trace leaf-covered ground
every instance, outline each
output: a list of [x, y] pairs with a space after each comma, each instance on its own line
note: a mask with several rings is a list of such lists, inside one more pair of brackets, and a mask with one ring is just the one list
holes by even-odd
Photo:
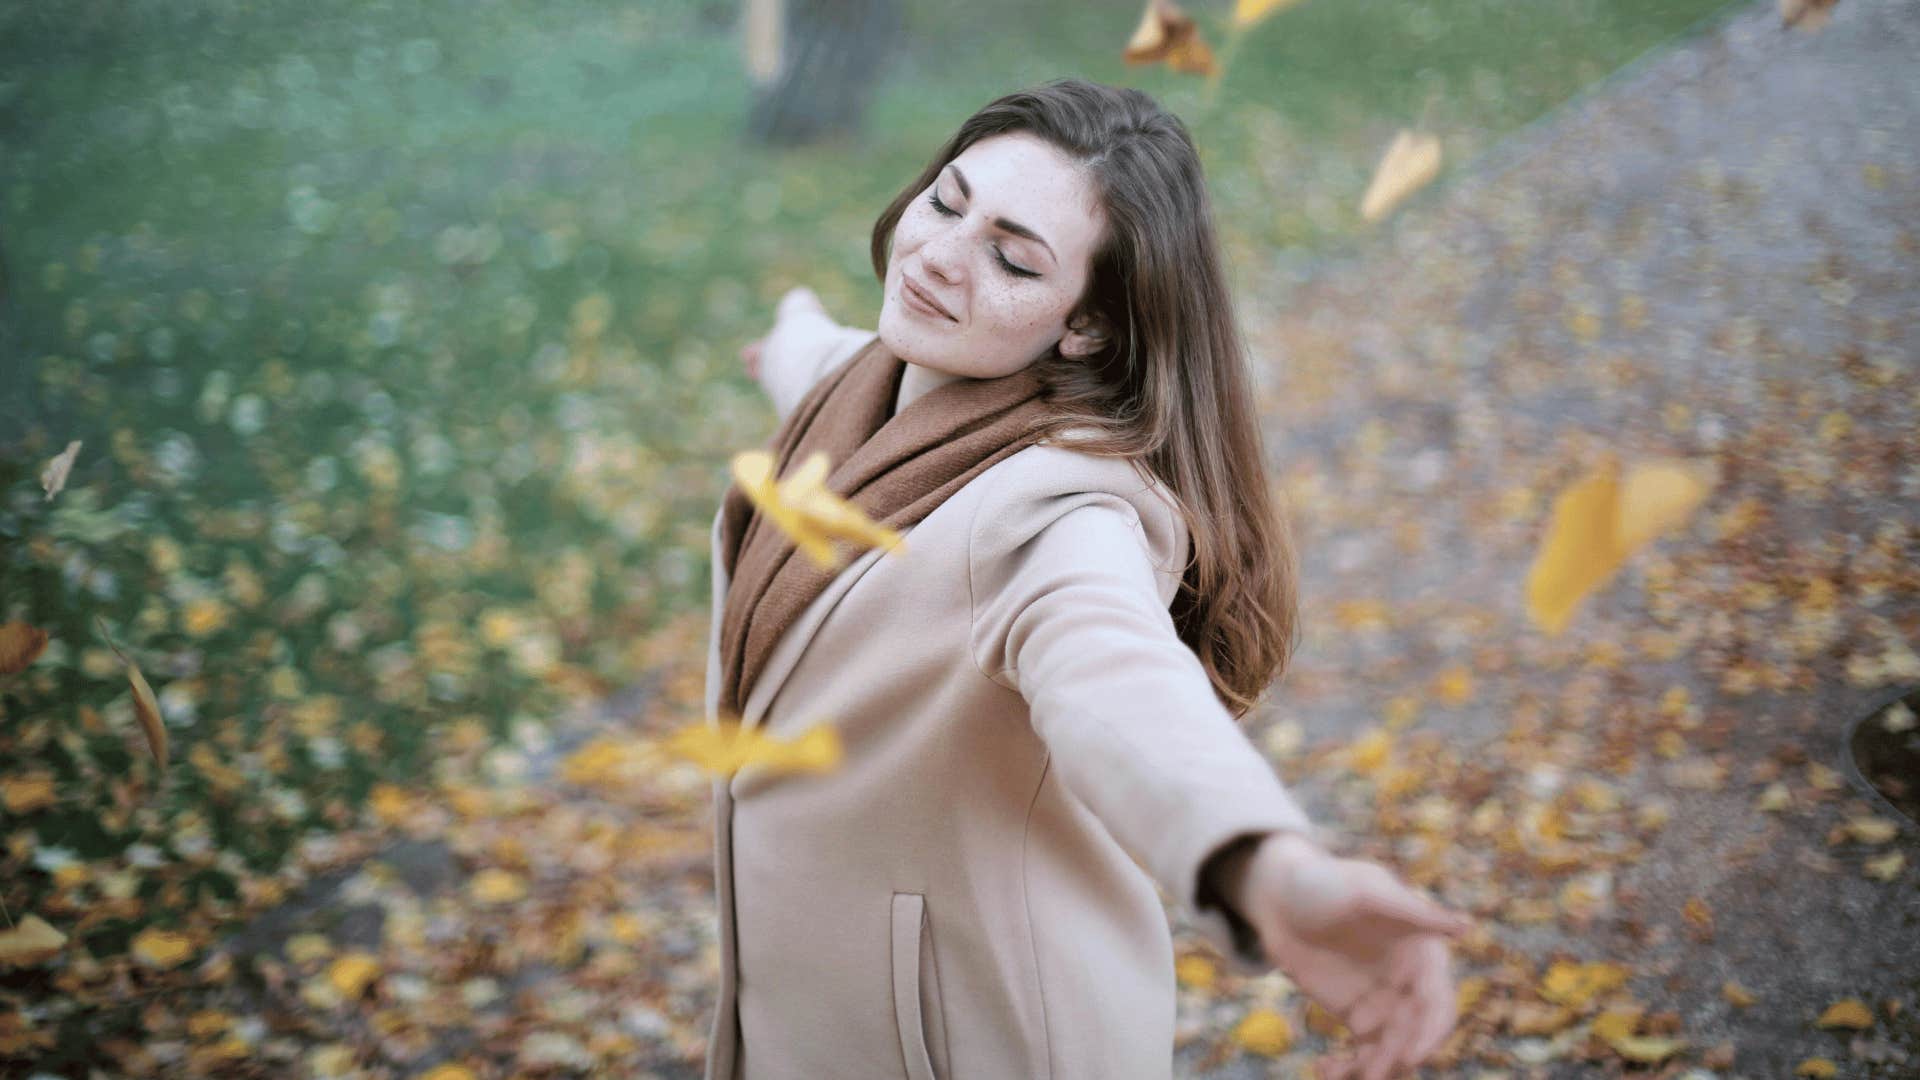
[[[51, 612], [56, 643], [33, 674], [5, 678], [4, 895], [75, 939], [62, 963], [0, 972], [0, 1064], [220, 1075], [697, 1074], [717, 977], [705, 778], [660, 749], [698, 705], [705, 529], [727, 457], [768, 422], [731, 358], [787, 284], [814, 283], [842, 319], [860, 322], [864, 218], [925, 147], [901, 133], [849, 178], [844, 148], [778, 160], [695, 149], [732, 116], [726, 12], [690, 4], [613, 9], [581, 2], [532, 24], [510, 9], [365, 6], [348, 22], [277, 8], [75, 8], [95, 65], [47, 65], [2, 85], [11, 400], [35, 453], [8, 462], [7, 618]], [[1915, 9], [1894, 0], [1847, 0], [1820, 34], [1783, 34], [1767, 4], [1641, 66], [1405, 207], [1387, 235], [1339, 264], [1303, 267], [1299, 247], [1351, 235], [1366, 168], [1426, 97], [1459, 159], [1711, 4], [1304, 4], [1244, 44], [1216, 108], [1168, 78], [1167, 100], [1195, 114], [1267, 388], [1270, 442], [1307, 554], [1307, 647], [1253, 733], [1326, 824], [1485, 920], [1463, 958], [1467, 1019], [1438, 1072], [1462, 1076], [1704, 1070], [1729, 1075], [1901, 1075], [1915, 1068], [1916, 836], [1844, 775], [1844, 729], [1920, 679], [1916, 431], [1920, 261]], [[1564, 639], [1545, 640], [1523, 620], [1520, 584], [1553, 495], [1605, 450], [1713, 457], [1722, 477], [1706, 508], [1589, 600]], [[1231, 980], [1182, 932], [1182, 1075], [1293, 1075], [1325, 1040], [1284, 979]], [[930, 50], [905, 59], [925, 88], [881, 103], [878, 131], [943, 130], [990, 81]], [[115, 658], [89, 631], [97, 615], [144, 661], [177, 747], [169, 781], [156, 785]], [[1052, 75], [1071, 38], [1118, 43], [1134, 9], [1068, 15], [1013, 66]], [[39, 460], [88, 437], [68, 491], [39, 507]], [[562, 705], [638, 678], [597, 710]], [[198, 51], [156, 47], [190, 29]]]

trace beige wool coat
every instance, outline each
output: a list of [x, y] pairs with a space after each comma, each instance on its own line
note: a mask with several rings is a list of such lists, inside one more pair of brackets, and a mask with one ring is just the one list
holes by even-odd
[[[742, 722], [784, 739], [823, 722], [837, 727], [845, 757], [832, 773], [773, 773], [752, 765], [714, 784], [715, 864], [721, 981], [707, 1059], [706, 1080], [1166, 1080], [1172, 1071], [1176, 987], [1169, 921], [1155, 884], [1190, 909], [1197, 929], [1240, 971], [1269, 969], [1244, 921], [1216, 907], [1198, 909], [1199, 870], [1207, 857], [1241, 834], [1312, 826], [1214, 693], [1197, 657], [1178, 638], [1169, 613], [1189, 540], [1166, 490], [1132, 462], [1045, 443], [1019, 450], [981, 473], [905, 533], [905, 552], [867, 551], [850, 561], [779, 642], [745, 703]], [[816, 380], [874, 336], [810, 314], [761, 376], [783, 418]], [[720, 610], [727, 588], [715, 514], [707, 718], [716, 723]]]

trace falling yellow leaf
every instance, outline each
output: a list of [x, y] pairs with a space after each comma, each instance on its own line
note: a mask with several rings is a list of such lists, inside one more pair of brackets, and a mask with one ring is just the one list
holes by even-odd
[[1626, 556], [1686, 521], [1698, 507], [1712, 488], [1711, 470], [1697, 463], [1664, 459], [1640, 462], [1629, 469], [1619, 495], [1617, 512], [1614, 518], [1614, 546]]
[[150, 927], [141, 931], [131, 942], [131, 955], [149, 966], [162, 969], [174, 967], [190, 958], [195, 952], [191, 939], [181, 933]]
[[1618, 457], [1608, 452], [1595, 468], [1556, 498], [1546, 535], [1529, 572], [1526, 585], [1528, 611], [1534, 622], [1557, 636], [1585, 597], [1606, 581], [1630, 555], [1658, 535], [1685, 520], [1706, 496], [1712, 485], [1707, 469], [1688, 463], [1660, 460], [1637, 464], [1622, 478]]
[[358, 999], [370, 984], [381, 975], [381, 970], [378, 958], [364, 951], [354, 951], [339, 956], [329, 967], [327, 975], [328, 982], [341, 997], [350, 1000]]
[[1757, 998], [1748, 990], [1739, 983], [1730, 980], [1723, 983], [1722, 994], [1726, 1001], [1739, 1008], [1748, 1008], [1757, 1002]]
[[1832, 1003], [1822, 1014], [1816, 1022], [1816, 1027], [1827, 1028], [1840, 1027], [1863, 1030], [1873, 1025], [1874, 1018], [1870, 1008], [1858, 999], [1849, 998]]
[[61, 454], [48, 461], [42, 472], [41, 481], [45, 494], [45, 500], [51, 500], [59, 491], [63, 490], [82, 444], [78, 439], [69, 442]]
[[43, 652], [50, 637], [46, 631], [24, 622], [14, 621], [0, 625], [0, 674], [13, 674], [22, 671], [33, 663]]
[[23, 916], [17, 925], [0, 932], [0, 967], [23, 967], [36, 965], [57, 955], [67, 940], [67, 936], [34, 914], [29, 913]]
[[768, 736], [757, 728], [748, 728], [730, 719], [717, 724], [697, 723], [675, 732], [665, 744], [668, 751], [693, 763], [714, 776], [730, 776], [750, 764], [776, 771], [826, 771], [838, 765], [842, 752], [837, 730], [830, 724], [817, 724], [789, 742]]
[[1176, 979], [1180, 985], [1203, 991], [1211, 991], [1215, 985], [1217, 972], [1216, 967], [1212, 960], [1202, 955], [1189, 953], [1179, 958], [1175, 968]]
[[906, 545], [900, 533], [875, 523], [860, 509], [825, 488], [830, 463], [823, 452], [814, 453], [778, 482], [774, 478], [774, 459], [770, 453], [756, 450], [737, 453], [731, 463], [732, 476], [758, 511], [787, 536], [822, 569], [833, 569], [840, 561], [832, 542], [838, 538], [862, 546], [880, 546], [895, 554], [903, 553]]
[[145, 733], [152, 752], [160, 768], [165, 770], [168, 760], [168, 747], [167, 738], [156, 697], [137, 665], [128, 663], [129, 682], [133, 693], [135, 714]]
[[1257, 1007], [1250, 1010], [1233, 1029], [1231, 1037], [1234, 1043], [1247, 1051], [1268, 1056], [1277, 1056], [1284, 1053], [1291, 1047], [1294, 1036], [1292, 1026], [1285, 1016], [1269, 1008]]
[[1623, 1057], [1641, 1064], [1657, 1064], [1687, 1045], [1685, 1040], [1671, 1038], [1626, 1036], [1607, 1039], [1608, 1044]]
[[1232, 20], [1237, 27], [1250, 26], [1275, 13], [1297, 4], [1301, 0], [1237, 0]]
[[1783, 26], [1797, 26], [1804, 30], [1817, 30], [1824, 26], [1830, 17], [1829, 12], [1836, 4], [1838, 0], [1779, 0], [1779, 9]]
[[1837, 1065], [1829, 1059], [1818, 1057], [1805, 1059], [1795, 1069], [1795, 1076], [1812, 1078], [1812, 1080], [1830, 1080], [1837, 1076]]
[[1360, 215], [1368, 222], [1378, 221], [1405, 199], [1433, 180], [1441, 167], [1442, 147], [1437, 135], [1401, 129], [1396, 135], [1379, 163], [1361, 202]]
[[1123, 60], [1130, 65], [1150, 64], [1165, 61], [1171, 70], [1212, 76], [1217, 73], [1212, 51], [1200, 34], [1193, 20], [1172, 0], [1149, 0], [1138, 25], [1123, 52]]

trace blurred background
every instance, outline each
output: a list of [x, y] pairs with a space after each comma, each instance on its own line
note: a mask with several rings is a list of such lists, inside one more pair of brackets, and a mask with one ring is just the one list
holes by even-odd
[[[0, 675], [1, 1068], [11, 1074], [499, 1076], [529, 1073], [697, 1076], [716, 976], [706, 775], [662, 746], [697, 716], [706, 629], [707, 535], [731, 454], [765, 439], [774, 415], [737, 358], [791, 286], [811, 286], [843, 324], [873, 326], [880, 302], [867, 251], [872, 219], [967, 115], [999, 94], [1064, 74], [1143, 88], [1187, 121], [1200, 148], [1266, 397], [1277, 474], [1303, 528], [1310, 635], [1292, 683], [1249, 729], [1322, 815], [1497, 927], [1469, 951], [1477, 986], [1444, 1074], [1731, 1068], [1742, 1022], [1767, 1068], [1835, 1058], [1855, 1075], [1911, 1075], [1913, 985], [1883, 965], [1913, 954], [1912, 806], [1898, 780], [1855, 783], [1837, 748], [1864, 715], [1889, 778], [1912, 761], [1895, 701], [1920, 680], [1915, 614], [1915, 190], [1911, 5], [1758, 3], [1681, 0], [1309, 0], [1236, 23], [1231, 3], [1189, 4], [1210, 70], [1125, 61], [1143, 4], [833, 0], [316, 3], [72, 0], [0, 7], [0, 614], [23, 661]], [[1840, 827], [1855, 922], [1834, 928], [1830, 977], [1773, 994], [1777, 1023], [1747, 1022], [1711, 930], [1716, 893], [1747, 895], [1737, 872], [1631, 880], [1649, 849], [1682, 865], [1754, 838], [1730, 826], [1659, 849], [1666, 822], [1766, 798], [1800, 808], [1814, 849]], [[1519, 582], [1561, 488], [1606, 450], [1718, 457], [1694, 549], [1633, 566], [1570, 639], [1529, 628]], [[1234, 980], [1181, 935], [1183, 1075], [1289, 1076], [1333, 1035], [1278, 978]], [[1359, 207], [1399, 131], [1433, 133], [1445, 155], [1431, 186], [1373, 221]], [[1640, 977], [1662, 919], [1703, 951], [1691, 985]], [[1806, 650], [1769, 655], [1786, 614], [1811, 610]], [[1557, 743], [1551, 730], [1573, 713], [1628, 725]], [[1866, 1024], [1817, 1023], [1832, 1001], [1859, 999]], [[1771, 546], [1732, 546], [1771, 509]], [[1844, 697], [1811, 712], [1788, 704], [1825, 686]], [[1472, 763], [1484, 746], [1524, 747], [1497, 767]], [[44, 471], [80, 439], [55, 495]], [[1901, 928], [1905, 954], [1870, 943]]]

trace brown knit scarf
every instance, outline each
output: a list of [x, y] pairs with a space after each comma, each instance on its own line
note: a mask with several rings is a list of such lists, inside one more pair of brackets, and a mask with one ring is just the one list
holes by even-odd
[[[827, 489], [858, 506], [873, 520], [897, 531], [918, 522], [981, 471], [1036, 440], [1031, 423], [1045, 412], [1041, 383], [1031, 367], [993, 379], [957, 378], [921, 394], [896, 415], [890, 415], [907, 365], [876, 339], [815, 384], [771, 437], [766, 448], [774, 454], [776, 478], [817, 450], [829, 458]], [[765, 520], [735, 483], [724, 495], [719, 551], [730, 578], [720, 618], [721, 717], [737, 719], [775, 644], [840, 571], [820, 569], [776, 526]]]

